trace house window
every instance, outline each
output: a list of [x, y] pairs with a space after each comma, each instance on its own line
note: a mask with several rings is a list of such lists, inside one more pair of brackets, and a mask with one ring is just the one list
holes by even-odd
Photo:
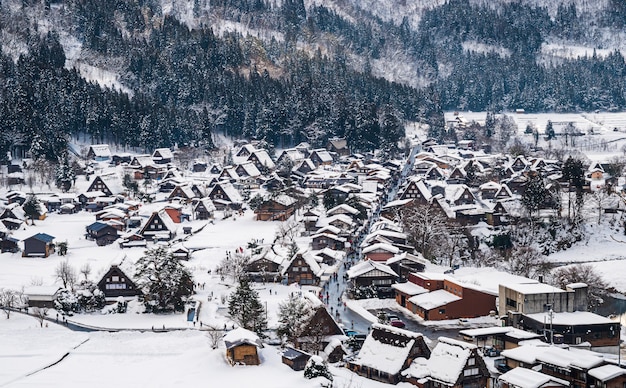
[[439, 309], [439, 314], [445, 314], [445, 308], [441, 309]]
[[119, 282], [119, 276], [112, 276], [112, 282]]
[[477, 368], [470, 368], [472, 369], [468, 369], [464, 370], [464, 376], [471, 376], [478, 375], [479, 373], [479, 369]]
[[298, 267], [293, 267], [293, 271], [295, 272], [299, 272], [300, 270], [300, 268]]
[[475, 365], [475, 358], [469, 358], [468, 361], [467, 365], [471, 366]]
[[579, 343], [580, 345], [582, 341], [581, 337], [576, 337], [575, 340], [575, 344], [579, 345]]

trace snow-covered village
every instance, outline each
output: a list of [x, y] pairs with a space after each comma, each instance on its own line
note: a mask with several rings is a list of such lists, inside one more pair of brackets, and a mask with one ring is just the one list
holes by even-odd
[[[626, 138], [612, 126], [626, 124], [626, 114], [604, 115], [601, 120], [614, 120], [610, 126], [586, 123], [596, 134], [577, 137], [592, 144], [572, 151], [563, 138], [567, 125], [554, 125], [556, 138], [524, 132], [530, 120], [544, 126], [543, 119], [575, 123], [580, 117], [519, 114], [494, 118], [497, 134], [509, 119], [520, 153], [495, 153], [472, 142], [438, 144], [420, 125], [408, 125], [404, 153], [393, 159], [382, 152], [353, 153], [347, 140], [333, 137], [322, 149], [302, 143], [293, 148], [268, 150], [263, 143], [218, 140], [219, 148], [207, 154], [188, 149], [157, 148], [150, 154], [118, 152], [107, 144], [74, 144], [66, 162], [52, 171], [25, 157], [2, 168], [0, 304], [7, 319], [0, 320], [0, 386], [109, 386], [114, 376], [123, 376], [124, 385], [165, 386], [219, 381], [228, 386], [286, 387], [291, 386], [380, 387], [388, 385], [430, 387], [621, 387], [626, 380], [621, 343], [626, 281], [622, 153]], [[489, 126], [486, 114], [446, 113], [447, 126], [458, 132]], [[541, 147], [558, 150], [552, 159], [531, 156]]]
[[195, 386], [249, 388], [626, 388], [626, 0], [117, 0], [0, 0], [0, 388], [170, 387]]

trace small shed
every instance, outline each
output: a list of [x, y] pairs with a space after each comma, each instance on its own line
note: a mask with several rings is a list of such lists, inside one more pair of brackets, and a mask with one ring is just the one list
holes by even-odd
[[44, 233], [39, 233], [24, 240], [24, 250], [21, 257], [40, 256], [47, 257], [54, 252], [55, 246], [53, 242], [54, 241], [54, 237]]
[[24, 289], [24, 294], [28, 299], [28, 307], [52, 308], [54, 307], [54, 303], [58, 296], [61, 289], [61, 287], [57, 286], [32, 286]]
[[231, 365], [239, 364], [248, 365], [260, 365], [260, 360], [257, 349], [262, 347], [262, 343], [259, 337], [253, 332], [242, 327], [229, 331], [224, 337], [224, 341], [226, 348], [226, 355], [228, 360]]
[[287, 347], [282, 356], [282, 363], [288, 366], [295, 371], [299, 371], [304, 370], [309, 359], [312, 356], [300, 350], [295, 349], [291, 347]]

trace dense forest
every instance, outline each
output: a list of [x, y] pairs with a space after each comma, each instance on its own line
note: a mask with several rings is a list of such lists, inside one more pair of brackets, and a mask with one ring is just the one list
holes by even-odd
[[[546, 59], [541, 46], [551, 39], [593, 45], [599, 31], [625, 32], [626, 6], [616, 0], [592, 17], [580, 14], [573, 3], [562, 3], [552, 16], [547, 10], [521, 1], [487, 5], [467, 0], [452, 0], [424, 12], [416, 28], [405, 19], [396, 23], [348, 5], [340, 12], [322, 2], [306, 7], [303, 0], [215, 0], [173, 1], [174, 6], [185, 6], [190, 17], [162, 9], [162, 4], [153, 0], [97, 2], [82, 0], [49, 1], [3, 0], [0, 4], [0, 30], [2, 41], [0, 64], [0, 155], [18, 149], [56, 162], [73, 136], [88, 136], [92, 142], [103, 142], [149, 150], [155, 147], [187, 144], [211, 147], [213, 133], [264, 140], [279, 147], [305, 141], [318, 145], [334, 135], [347, 137], [355, 151], [394, 147], [403, 136], [403, 121], [414, 120], [430, 124], [434, 134], [443, 133], [442, 111], [460, 109], [499, 111], [521, 108], [530, 111], [625, 110], [626, 64], [621, 52], [572, 58]], [[70, 36], [80, 42], [85, 61], [113, 69], [132, 95], [87, 82], [75, 68], [67, 65], [63, 36]], [[388, 60], [390, 53], [398, 53], [416, 65], [420, 88], [390, 81], [372, 70], [372, 62]], [[263, 38], [250, 33], [214, 31], [214, 27], [227, 22], [243, 25], [250, 30], [267, 31]], [[467, 49], [467, 41], [490, 48], [486, 50]], [[17, 42], [25, 48], [14, 50]], [[42, 19], [50, 25], [42, 29]]]

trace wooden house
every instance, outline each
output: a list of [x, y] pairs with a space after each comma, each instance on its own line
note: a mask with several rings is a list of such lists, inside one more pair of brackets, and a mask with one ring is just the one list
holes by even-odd
[[208, 198], [203, 198], [196, 202], [196, 203], [193, 207], [193, 213], [196, 220], [206, 220], [213, 219], [216, 208], [211, 199], [207, 197]]
[[96, 241], [97, 245], [102, 246], [110, 244], [117, 240], [118, 236], [118, 229], [106, 222], [96, 221], [86, 227], [85, 239]]
[[364, 259], [369, 260], [381, 262], [385, 262], [389, 259], [396, 255], [400, 252], [399, 248], [393, 245], [385, 243], [376, 243], [363, 248], [362, 252], [364, 255]]
[[0, 240], [0, 252], [2, 253], [9, 252], [14, 253], [19, 252], [19, 240], [10, 236], [6, 235], [4, 235]]
[[260, 365], [260, 359], [258, 353], [258, 349], [263, 347], [261, 340], [255, 333], [249, 330], [240, 327], [230, 331], [223, 338], [226, 348], [226, 357], [231, 365], [235, 365], [239, 364], [246, 365]]
[[488, 387], [488, 381], [490, 374], [484, 361], [476, 345], [469, 343], [445, 337], [439, 337], [437, 344], [431, 353], [430, 358], [417, 358], [403, 374], [406, 380], [420, 388], [432, 388], [436, 387], [447, 388]]
[[244, 144], [235, 155], [237, 157], [247, 157], [251, 155], [256, 149], [252, 144]]
[[113, 196], [113, 192], [100, 176], [96, 176], [86, 191], [89, 192], [101, 192], [106, 196]]
[[196, 194], [190, 185], [177, 185], [172, 191], [168, 197], [168, 201], [177, 200], [187, 203], [191, 202], [195, 197], [196, 199]]
[[172, 219], [166, 211], [163, 209], [152, 214], [139, 233], [142, 236], [146, 239], [171, 240], [176, 234], [177, 228]]
[[256, 216], [256, 220], [263, 221], [286, 221], [295, 211], [297, 202], [295, 198], [282, 194], [274, 196], [264, 201], [260, 205], [254, 212]]
[[401, 371], [407, 368], [417, 357], [429, 358], [430, 351], [421, 334], [378, 323], [374, 323], [370, 332], [367, 336], [359, 353], [353, 360], [349, 361], [347, 367], [355, 373], [368, 378], [390, 384], [396, 384], [402, 380]]
[[266, 173], [266, 172], [274, 170], [276, 166], [266, 149], [254, 150], [248, 157], [246, 161], [252, 162], [256, 167], [260, 171]]
[[281, 357], [282, 363], [288, 366], [295, 371], [299, 371], [304, 370], [309, 359], [310, 359], [311, 355], [300, 350], [296, 349], [292, 347], [287, 347], [283, 352]]
[[561, 388], [570, 387], [569, 382], [531, 369], [521, 368], [515, 368], [503, 374], [498, 377], [498, 386], [502, 388]]
[[97, 145], [91, 145], [88, 150], [87, 154], [87, 158], [92, 159], [96, 161], [106, 161], [111, 159], [112, 155], [108, 144], [99, 144]]
[[626, 386], [626, 369], [620, 367], [616, 365], [607, 364], [590, 370], [588, 372], [589, 380], [592, 386], [610, 388], [622, 388]]
[[47, 257], [55, 251], [54, 237], [44, 233], [38, 233], [24, 240], [23, 241], [24, 245], [24, 249], [22, 253], [22, 257], [26, 257], [37, 256]]
[[311, 245], [313, 250], [321, 250], [325, 248], [329, 248], [335, 250], [344, 250], [346, 246], [346, 239], [342, 237], [333, 234], [325, 233], [319, 233], [311, 236]]
[[348, 278], [354, 287], [364, 287], [368, 286], [389, 287], [395, 282], [398, 276], [390, 267], [384, 264], [369, 260], [366, 260], [352, 266], [347, 272]]
[[425, 181], [421, 179], [410, 179], [408, 183], [402, 191], [399, 196], [400, 200], [410, 199], [414, 199], [418, 203], [422, 204], [426, 204], [430, 202], [432, 195], [430, 190]]
[[325, 149], [316, 149], [311, 151], [309, 158], [317, 168], [317, 166], [326, 165], [331, 165], [333, 161], [333, 159], [329, 152]]
[[292, 258], [282, 270], [282, 275], [288, 284], [296, 283], [300, 285], [315, 285], [319, 284], [323, 271], [316, 257], [310, 252], [302, 252], [302, 251], [295, 254]]
[[110, 269], [105, 274], [98, 283], [97, 286], [104, 294], [106, 298], [116, 299], [121, 296], [124, 297], [133, 297], [141, 294], [141, 292], [133, 281], [116, 265], [111, 265]]
[[171, 163], [173, 159], [173, 155], [172, 151], [168, 148], [159, 148], [154, 151], [152, 155], [152, 159], [155, 163], [160, 164], [164, 164]]
[[227, 207], [236, 208], [240, 207], [243, 202], [243, 199], [239, 193], [231, 183], [221, 181], [215, 184], [207, 196], [211, 199], [218, 210], [222, 210]]
[[346, 138], [343, 138], [334, 137], [330, 138], [326, 144], [326, 150], [330, 152], [330, 153], [334, 153], [341, 157], [344, 156], [348, 156], [350, 153]]
[[278, 255], [269, 247], [264, 247], [259, 254], [252, 256], [246, 266], [245, 271], [249, 280], [257, 282], [276, 282], [280, 280], [281, 275], [280, 266], [283, 261], [283, 257]]

